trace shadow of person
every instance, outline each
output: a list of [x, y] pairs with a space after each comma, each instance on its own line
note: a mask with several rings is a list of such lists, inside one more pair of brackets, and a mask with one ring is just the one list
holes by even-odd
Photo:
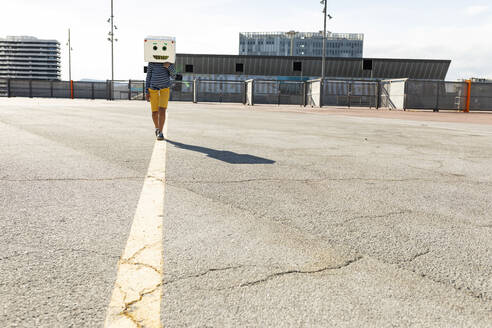
[[234, 152], [221, 150], [217, 150], [199, 146], [185, 144], [167, 139], [166, 140], [168, 143], [173, 145], [178, 148], [198, 152], [205, 154], [209, 157], [218, 160], [231, 164], [274, 164], [275, 161], [268, 159], [247, 154], [239, 154]]

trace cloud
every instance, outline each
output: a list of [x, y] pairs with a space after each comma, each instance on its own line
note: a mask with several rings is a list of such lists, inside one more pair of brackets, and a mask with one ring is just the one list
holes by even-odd
[[488, 12], [490, 8], [488, 5], [475, 5], [467, 7], [465, 11], [467, 15], [472, 16], [474, 16], [482, 14]]
[[492, 63], [489, 59], [492, 52], [492, 43], [486, 41], [483, 36], [492, 34], [492, 20], [487, 19], [484, 23], [467, 26], [443, 26], [439, 28], [429, 28], [426, 26], [416, 27], [406, 31], [401, 34], [401, 41], [394, 38], [385, 42], [381, 38], [365, 44], [365, 55], [369, 57], [386, 57], [452, 59], [452, 63], [448, 74], [447, 79], [452, 80], [464, 78], [475, 77], [492, 78]]

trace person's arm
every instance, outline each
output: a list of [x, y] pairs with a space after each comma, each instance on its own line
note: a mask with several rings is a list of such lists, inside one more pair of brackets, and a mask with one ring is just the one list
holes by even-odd
[[152, 73], [152, 65], [153, 64], [149, 63], [147, 68], [147, 72], [146, 81], [145, 89], [147, 96], [149, 93], [149, 89], [151, 81]]
[[170, 77], [174, 79], [176, 76], [176, 69], [174, 64], [168, 62], [164, 64], [164, 67], [168, 69], [170, 76]]

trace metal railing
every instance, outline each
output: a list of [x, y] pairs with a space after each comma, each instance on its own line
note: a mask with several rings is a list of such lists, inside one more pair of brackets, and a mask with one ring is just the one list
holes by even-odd
[[192, 81], [175, 81], [172, 86], [171, 88], [170, 97], [170, 101], [185, 101], [190, 102], [194, 101], [194, 82]]
[[194, 102], [216, 102], [223, 103], [221, 102], [238, 103], [245, 103], [245, 83], [241, 81], [203, 80], [194, 80], [195, 97]]
[[60, 81], [38, 80], [8, 79], [0, 79], [0, 96], [9, 97], [26, 97], [57, 98], [90, 99], [123, 100], [145, 100], [145, 82], [132, 80], [126, 81], [109, 81], [101, 82], [79, 81]]
[[492, 83], [474, 82], [469, 81], [459, 82], [436, 80], [427, 80], [402, 79], [398, 80], [386, 80], [381, 82], [380, 99], [381, 97], [381, 107], [385, 108], [406, 110], [409, 109], [418, 109], [438, 111], [440, 110], [477, 111], [492, 111]]
[[[243, 103], [248, 105], [265, 104], [310, 106], [315, 107], [330, 106], [384, 108], [396, 110], [417, 109], [429, 110], [492, 111], [492, 83], [467, 81], [463, 82], [454, 82], [438, 80], [425, 80], [403, 79], [377, 81], [341, 79], [310, 80], [305, 82], [295, 81], [278, 81], [256, 80], [238, 81], [216, 80], [202, 80], [196, 79], [192, 81], [175, 81], [171, 87], [170, 101]], [[97, 82], [85, 81], [59, 81], [8, 79], [0, 79], [0, 97], [31, 97], [120, 100], [145, 100], [145, 82], [140, 80], [121, 80]]]
[[471, 83], [470, 96], [470, 111], [483, 111], [492, 110], [492, 83], [488, 82], [477, 82]]
[[286, 81], [271, 81], [257, 80], [253, 85], [254, 103], [260, 104], [293, 105], [305, 105], [305, 86], [304, 82]]
[[378, 92], [379, 82], [375, 81], [375, 82], [351, 80], [323, 80], [322, 102], [321, 100], [323, 106], [337, 106], [350, 107], [365, 107], [374, 108], [378, 107]]

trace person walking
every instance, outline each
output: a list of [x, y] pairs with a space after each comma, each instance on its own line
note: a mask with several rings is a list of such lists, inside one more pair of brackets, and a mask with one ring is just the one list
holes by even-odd
[[175, 78], [176, 74], [175, 65], [168, 62], [164, 63], [150, 62], [147, 69], [146, 86], [146, 100], [151, 102], [152, 118], [154, 123], [157, 140], [164, 140], [163, 130], [165, 125], [166, 115], [170, 93], [170, 87], [172, 83], [172, 78]]

